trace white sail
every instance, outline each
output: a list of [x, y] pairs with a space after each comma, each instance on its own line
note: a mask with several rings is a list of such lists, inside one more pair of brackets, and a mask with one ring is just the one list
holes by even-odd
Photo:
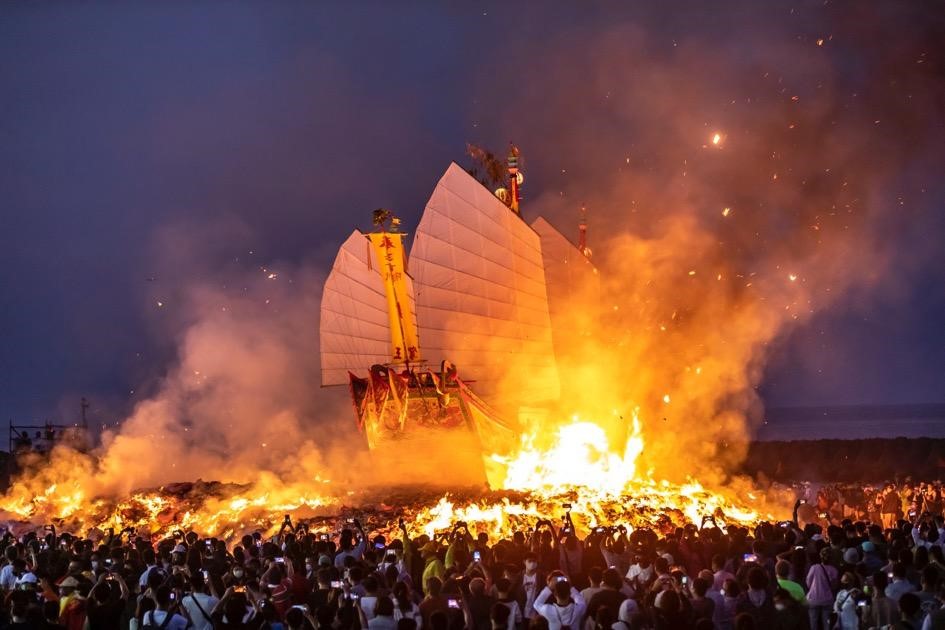
[[[356, 229], [340, 248], [323, 289], [319, 328], [321, 355], [322, 385], [348, 384], [350, 371], [363, 376], [371, 365], [390, 362], [391, 339], [387, 300], [379, 265], [372, 247], [363, 233]], [[416, 310], [412, 298], [409, 305], [410, 317], [416, 322]], [[409, 294], [413, 295], [411, 280], [408, 275], [406, 279]]]
[[587, 341], [594, 333], [599, 323], [600, 279], [597, 269], [585, 255], [543, 217], [539, 217], [531, 225], [540, 237], [555, 352], [559, 363], [567, 364], [586, 359]]
[[559, 391], [558, 373], [554, 355], [540, 241], [537, 233], [457, 164], [453, 162], [437, 184], [416, 231], [409, 259], [410, 270], [414, 283], [422, 350], [427, 361], [434, 364], [445, 358], [456, 364], [463, 378], [480, 393], [513, 393], [521, 400], [537, 401], [557, 398]]

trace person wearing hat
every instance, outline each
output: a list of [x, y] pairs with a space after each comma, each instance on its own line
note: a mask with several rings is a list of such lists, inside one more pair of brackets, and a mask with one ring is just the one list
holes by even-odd
[[632, 622], [634, 617], [639, 614], [639, 607], [636, 601], [632, 598], [628, 598], [621, 603], [618, 612], [618, 620], [612, 624], [612, 630], [630, 630], [632, 626]]
[[851, 568], [855, 567], [860, 561], [860, 556], [858, 551], [856, 547], [848, 547], [843, 553], [842, 559], [844, 564]]
[[82, 630], [86, 622], [86, 604], [85, 599], [78, 591], [80, 583], [76, 577], [69, 575], [58, 583], [60, 613], [59, 622], [69, 630]]
[[871, 541], [868, 540], [861, 543], [861, 548], [863, 552], [863, 564], [866, 569], [866, 573], [870, 575], [880, 570], [885, 564], [885, 563], [879, 555], [876, 545]]

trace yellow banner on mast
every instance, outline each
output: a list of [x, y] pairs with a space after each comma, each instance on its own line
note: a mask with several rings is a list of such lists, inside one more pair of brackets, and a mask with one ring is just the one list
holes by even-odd
[[409, 312], [410, 301], [405, 278], [405, 262], [406, 258], [403, 241], [404, 234], [399, 233], [381, 232], [368, 235], [379, 263], [387, 297], [391, 339], [391, 363], [412, 363], [420, 360], [420, 353], [417, 332]]

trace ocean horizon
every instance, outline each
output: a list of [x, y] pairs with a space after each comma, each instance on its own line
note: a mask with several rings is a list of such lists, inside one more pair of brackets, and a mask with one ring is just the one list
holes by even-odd
[[757, 441], [773, 441], [835, 439], [903, 438], [945, 438], [945, 403], [923, 404], [825, 406], [817, 407], [777, 407], [766, 410], [764, 420], [753, 428], [753, 439]]

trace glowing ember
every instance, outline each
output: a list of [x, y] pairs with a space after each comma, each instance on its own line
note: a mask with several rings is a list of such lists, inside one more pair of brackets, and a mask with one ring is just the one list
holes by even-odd
[[712, 137], [712, 141], [711, 139], [712, 144], [717, 146], [721, 144], [722, 137], [720, 133], [715, 133]]

